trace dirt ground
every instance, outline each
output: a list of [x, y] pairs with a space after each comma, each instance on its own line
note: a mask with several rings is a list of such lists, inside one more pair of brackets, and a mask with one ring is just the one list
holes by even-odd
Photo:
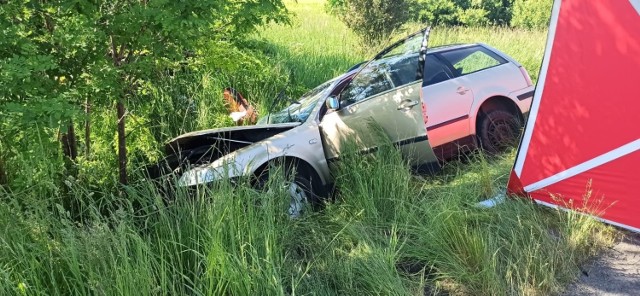
[[582, 295], [640, 295], [640, 234], [629, 233], [625, 233], [624, 238], [611, 248], [606, 250], [599, 256], [583, 267], [583, 273], [575, 282], [571, 284], [563, 295], [567, 296]]

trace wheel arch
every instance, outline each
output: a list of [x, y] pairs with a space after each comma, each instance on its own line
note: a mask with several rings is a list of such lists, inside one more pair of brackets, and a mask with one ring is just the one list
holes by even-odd
[[312, 185], [314, 186], [313, 190], [318, 193], [322, 194], [326, 194], [325, 186], [325, 182], [315, 168], [310, 163], [303, 159], [298, 157], [286, 155], [270, 159], [255, 169], [252, 175], [255, 179], [261, 178], [267, 174], [270, 167], [274, 165], [277, 166], [282, 166], [285, 168], [295, 168], [296, 171], [309, 177]]
[[475, 119], [472, 123], [472, 128], [473, 130], [471, 134], [477, 134], [479, 124], [482, 118], [485, 114], [491, 110], [504, 110], [512, 114], [515, 114], [522, 123], [524, 119], [520, 109], [516, 103], [510, 98], [505, 96], [499, 95], [495, 95], [485, 100], [479, 107], [476, 113]]

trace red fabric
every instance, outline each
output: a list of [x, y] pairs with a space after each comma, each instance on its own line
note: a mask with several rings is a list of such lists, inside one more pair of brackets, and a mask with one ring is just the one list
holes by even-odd
[[563, 0], [550, 62], [540, 107], [521, 178], [525, 186], [553, 175], [636, 140], [640, 134], [640, 124], [638, 120], [640, 106], [640, 17], [627, 0], [601, 0], [595, 1]]
[[515, 172], [515, 171], [512, 170], [508, 184], [507, 191], [507, 195], [512, 196], [514, 195], [523, 197], [527, 196], [520, 179]]
[[531, 193], [534, 199], [551, 203], [567, 208], [580, 210], [587, 209], [589, 214], [594, 214], [602, 218], [636, 228], [640, 228], [640, 196], [636, 188], [640, 179], [638, 175], [638, 166], [628, 164], [640, 164], [640, 153], [633, 153], [568, 179]]
[[[554, 38], [544, 89], [537, 89], [542, 95], [534, 126], [526, 126], [533, 131], [528, 147], [521, 147], [518, 161], [524, 160], [523, 170], [519, 177], [512, 173], [509, 190], [525, 187], [586, 162], [640, 138], [640, 14], [634, 9], [629, 0], [556, 0], [562, 2]], [[587, 204], [593, 209], [603, 210], [603, 218], [640, 229], [640, 198], [635, 188], [640, 179], [640, 151], [636, 150], [628, 155], [531, 193], [532, 198], [562, 206], [581, 209], [589, 182], [593, 191]], [[560, 196], [560, 200], [553, 199], [550, 194]], [[573, 205], [566, 204], [572, 198]]]

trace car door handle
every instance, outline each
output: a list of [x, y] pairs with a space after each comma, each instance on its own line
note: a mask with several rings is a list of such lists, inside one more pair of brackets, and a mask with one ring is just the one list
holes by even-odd
[[457, 88], [456, 92], [461, 95], [465, 95], [469, 90], [468, 88], [460, 86], [460, 87]]
[[400, 110], [406, 111], [410, 109], [419, 104], [419, 102], [418, 101], [410, 100], [405, 100], [399, 105], [397, 109]]

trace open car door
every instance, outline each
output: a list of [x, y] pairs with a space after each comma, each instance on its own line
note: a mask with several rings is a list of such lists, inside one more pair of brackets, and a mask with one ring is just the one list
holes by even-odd
[[328, 112], [322, 119], [321, 126], [324, 142], [325, 154], [328, 160], [337, 159], [345, 141], [354, 140], [366, 152], [376, 151], [381, 141], [376, 128], [381, 129], [394, 145], [398, 147], [414, 168], [421, 170], [425, 169], [432, 170], [439, 168], [439, 163], [429, 143], [426, 127], [425, 105], [421, 94], [422, 80], [429, 30], [426, 29], [413, 34], [382, 51], [372, 60], [361, 67], [348, 84], [337, 96], [329, 98], [327, 102]]

